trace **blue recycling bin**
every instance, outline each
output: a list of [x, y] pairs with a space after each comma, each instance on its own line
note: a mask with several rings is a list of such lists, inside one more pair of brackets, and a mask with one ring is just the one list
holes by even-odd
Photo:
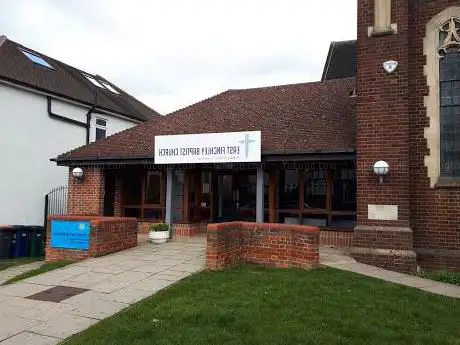
[[30, 229], [25, 226], [12, 226], [13, 234], [13, 239], [11, 249], [11, 257], [15, 258], [24, 257], [29, 257], [29, 245], [30, 247], [29, 233]]

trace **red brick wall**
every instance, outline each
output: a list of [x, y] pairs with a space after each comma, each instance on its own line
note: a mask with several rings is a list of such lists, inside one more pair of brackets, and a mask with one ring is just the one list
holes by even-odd
[[87, 167], [82, 167], [84, 174], [84, 178], [83, 182], [79, 183], [76, 180], [72, 175], [73, 166], [69, 168], [68, 191], [68, 204], [67, 213], [75, 215], [103, 216], [104, 177], [103, 169]]
[[[413, 230], [413, 246], [417, 254], [417, 262], [424, 267], [439, 269], [443, 268], [460, 270], [460, 259], [458, 253], [460, 246], [460, 188], [431, 188], [423, 158], [430, 153], [424, 135], [424, 129], [430, 125], [423, 99], [428, 93], [427, 81], [424, 71], [426, 60], [423, 50], [423, 42], [426, 32], [426, 24], [436, 15], [449, 6], [460, 6], [459, 0], [403, 1], [392, 0], [392, 23], [397, 23], [397, 34], [373, 37], [368, 37], [368, 27], [373, 25], [374, 0], [358, 0], [357, 84], [358, 102], [357, 169], [357, 217], [359, 228], [355, 233], [356, 243], [371, 242], [377, 246], [395, 249], [399, 247], [409, 248], [410, 244], [404, 238], [401, 242], [396, 239], [397, 233], [388, 234], [375, 232], [366, 234], [365, 225], [409, 228]], [[397, 204], [399, 208], [399, 221], [372, 221], [367, 219], [367, 204]], [[390, 172], [383, 184], [378, 184], [369, 169], [377, 159], [387, 160], [390, 165]], [[389, 75], [383, 70], [382, 63], [390, 59], [399, 61], [397, 72]], [[359, 259], [366, 258], [364, 254]], [[370, 263], [375, 263], [375, 257]]]
[[452, 0], [438, 0], [414, 3], [410, 10], [411, 15], [409, 22], [411, 29], [409, 44], [409, 88], [411, 97], [409, 99], [409, 116], [411, 121], [410, 142], [410, 166], [411, 178], [410, 182], [411, 222], [414, 232], [414, 243], [418, 256], [418, 261], [423, 267], [438, 269], [444, 268], [460, 270], [460, 259], [458, 254], [460, 249], [460, 188], [431, 188], [424, 162], [424, 156], [430, 154], [424, 136], [424, 128], [429, 126], [429, 121], [424, 103], [424, 96], [428, 94], [427, 80], [424, 74], [424, 66], [427, 60], [423, 54], [423, 40], [426, 30], [425, 25], [437, 14], [449, 6], [460, 6], [460, 2]]
[[198, 235], [201, 233], [201, 227], [202, 229], [201, 223], [174, 223], [176, 224], [172, 224], [172, 229], [174, 238], [175, 237], [186, 237]]
[[[119, 251], [137, 246], [137, 220], [133, 218], [103, 217], [79, 216], [50, 216], [48, 221], [46, 251], [46, 262], [60, 261], [63, 260], [76, 261], [85, 259], [91, 257], [96, 257]], [[79, 220], [90, 221], [90, 237], [88, 250], [77, 250], [51, 247], [51, 227], [53, 219], [60, 220]]]
[[284, 267], [292, 266], [303, 267], [311, 267], [319, 264], [319, 228], [310, 226], [283, 224], [261, 223], [231, 222], [229, 223], [209, 224], [207, 232], [207, 266], [211, 269], [216, 269], [237, 264], [243, 262], [247, 262]]
[[331, 228], [320, 228], [320, 245], [340, 247], [351, 247], [352, 243], [353, 233], [353, 229]]
[[[357, 145], [357, 221], [358, 225], [374, 225], [409, 227], [409, 140], [409, 100], [408, 77], [408, 1], [392, 1], [392, 21], [397, 23], [397, 35], [391, 35], [368, 37], [368, 27], [374, 25], [374, 0], [358, 0], [357, 84], [358, 104]], [[399, 213], [398, 221], [383, 221], [369, 220], [367, 212], [368, 204], [398, 205]], [[374, 163], [379, 160], [386, 160], [390, 166], [389, 174], [385, 179], [381, 185], [371, 169]], [[399, 65], [396, 71], [392, 74], [385, 73], [382, 63], [391, 59], [398, 61]]]

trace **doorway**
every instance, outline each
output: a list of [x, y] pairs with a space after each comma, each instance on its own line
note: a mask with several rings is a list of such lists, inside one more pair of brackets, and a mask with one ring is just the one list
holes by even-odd
[[103, 215], [109, 217], [114, 216], [115, 189], [115, 181], [116, 177], [114, 171], [107, 170], [106, 172], [105, 170], [105, 176], [104, 199], [104, 206]]
[[256, 175], [255, 171], [246, 171], [242, 172], [233, 172], [217, 173], [217, 183], [215, 203], [216, 203], [214, 208], [215, 212], [214, 218], [217, 222], [236, 221], [249, 221], [254, 222], [256, 219]]

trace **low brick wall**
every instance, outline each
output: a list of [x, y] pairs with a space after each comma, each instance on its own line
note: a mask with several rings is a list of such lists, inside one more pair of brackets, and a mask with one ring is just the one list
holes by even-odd
[[[48, 221], [46, 247], [46, 254], [45, 261], [49, 262], [65, 260], [76, 261], [85, 259], [91, 257], [97, 257], [123, 250], [137, 246], [137, 238], [138, 226], [137, 219], [133, 218], [117, 217], [70, 216], [49, 216]], [[78, 221], [86, 221], [90, 222], [89, 248], [87, 250], [60, 248], [51, 247], [51, 228], [53, 220]]]
[[354, 232], [353, 228], [350, 229], [346, 228], [320, 228], [320, 245], [339, 247], [351, 247], [352, 245], [353, 234]]
[[299, 267], [316, 267], [319, 262], [319, 228], [311, 226], [266, 223], [228, 222], [230, 223], [209, 224], [207, 230], [207, 267], [212, 270], [247, 262], [282, 267], [294, 266]]

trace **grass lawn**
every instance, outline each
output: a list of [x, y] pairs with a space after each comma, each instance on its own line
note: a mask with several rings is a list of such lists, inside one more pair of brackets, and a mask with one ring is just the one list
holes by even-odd
[[63, 267], [72, 263], [74, 262], [70, 261], [58, 261], [60, 262], [44, 263], [43, 265], [36, 269], [31, 270], [16, 276], [10, 279], [3, 284], [4, 285], [10, 284], [18, 281], [38, 275], [47, 272], [54, 270], [58, 268]]
[[202, 272], [158, 293], [70, 338], [65, 345], [92, 345], [101, 344], [120, 345], [175, 344], [179, 345], [230, 344], [253, 345], [336, 344], [388, 344], [460, 344], [460, 301], [330, 268], [311, 270], [263, 268], [256, 266], [243, 266], [237, 268], [215, 272]]
[[43, 258], [41, 257], [24, 257], [22, 258], [4, 259], [0, 259], [0, 271], [4, 270], [11, 267], [30, 263], [37, 261], [43, 260]]

